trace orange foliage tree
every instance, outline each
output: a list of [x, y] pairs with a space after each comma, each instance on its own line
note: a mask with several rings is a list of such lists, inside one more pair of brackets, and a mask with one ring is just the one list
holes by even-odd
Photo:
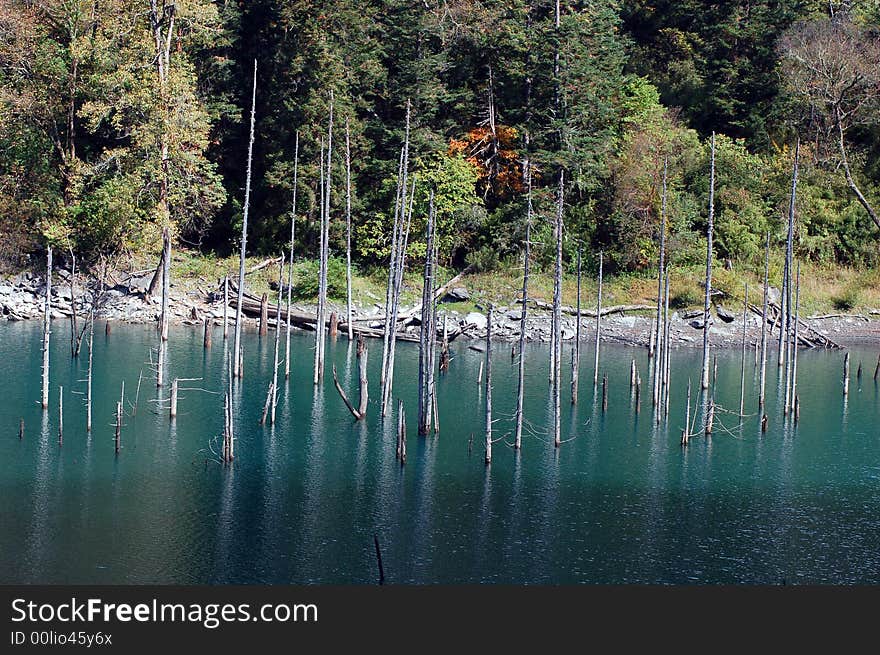
[[475, 166], [478, 173], [478, 187], [485, 202], [495, 204], [523, 191], [522, 166], [516, 146], [519, 136], [518, 131], [513, 127], [495, 124], [494, 129], [490, 126], [473, 127], [462, 139], [450, 139], [449, 154], [460, 155]]

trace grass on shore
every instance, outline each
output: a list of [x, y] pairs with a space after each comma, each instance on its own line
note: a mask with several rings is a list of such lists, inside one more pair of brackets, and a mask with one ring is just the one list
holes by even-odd
[[[818, 265], [806, 262], [801, 267], [801, 315], [835, 313], [866, 313], [880, 308], [880, 271]], [[468, 301], [445, 305], [448, 309], [463, 312], [479, 310], [490, 302], [503, 306], [511, 306], [520, 295], [522, 270], [520, 266], [508, 265], [491, 272], [471, 274], [464, 277], [458, 285], [467, 288], [472, 298]], [[236, 281], [238, 274], [238, 256], [224, 258], [175, 249], [171, 274], [174, 285], [185, 290], [197, 287], [210, 288], [226, 274]], [[657, 286], [656, 271], [605, 277], [603, 288], [603, 305], [634, 304], [652, 304], [656, 302]], [[763, 272], [724, 269], [720, 264], [713, 268], [713, 287], [725, 291], [730, 296], [721, 302], [731, 311], [740, 311], [743, 299], [744, 284], [748, 282], [750, 302], [761, 305]], [[673, 269], [670, 278], [670, 303], [677, 308], [701, 308], [703, 303], [702, 280], [706, 270], [701, 266]], [[365, 307], [384, 303], [387, 272], [378, 268], [368, 271], [356, 270], [353, 280], [353, 293], [356, 304]], [[530, 279], [529, 297], [551, 302], [553, 293], [553, 272], [533, 270]], [[421, 292], [421, 274], [419, 266], [413, 264], [405, 276], [402, 306], [419, 303]], [[248, 286], [252, 293], [259, 294], [270, 290], [270, 281], [277, 280], [278, 267], [271, 265], [248, 275]], [[582, 308], [595, 307], [597, 281], [591, 276], [582, 278]], [[576, 301], [576, 276], [568, 273], [563, 280], [563, 304], [574, 305]], [[780, 255], [771, 259], [770, 284], [779, 288], [784, 261]], [[440, 270], [439, 279], [443, 283], [455, 275], [456, 271]], [[264, 261], [265, 257], [252, 257], [245, 262], [248, 269]], [[306, 264], [298, 261], [295, 276], [307, 276]], [[147, 258], [136, 264], [148, 269], [151, 263]], [[343, 290], [337, 301], [344, 301], [344, 280], [339, 285]], [[297, 302], [309, 303], [314, 298], [300, 297]], [[270, 298], [277, 297], [270, 291]]]

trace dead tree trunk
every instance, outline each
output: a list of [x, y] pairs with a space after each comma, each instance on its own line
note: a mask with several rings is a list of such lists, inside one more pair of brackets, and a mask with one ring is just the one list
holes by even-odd
[[[429, 213], [426, 228], [426, 249], [424, 269], [419, 348], [419, 366], [418, 379], [419, 389], [418, 434], [427, 435], [430, 429], [432, 410], [430, 388], [429, 384], [431, 363], [431, 329], [433, 309], [434, 263], [434, 194], [431, 190], [429, 200]], [[386, 390], [390, 389], [390, 380], [388, 380]]]
[[671, 321], [669, 311], [670, 289], [670, 268], [667, 263], [665, 268], [666, 278], [665, 282], [664, 307], [664, 343], [663, 366], [661, 390], [661, 402], [664, 408], [664, 417], [668, 417], [669, 409], [670, 367], [671, 331]]
[[[791, 327], [791, 274], [794, 220], [799, 169], [799, 138], [796, 147], [792, 173], [792, 179], [787, 226], [786, 246], [782, 286], [782, 297], [780, 301], [780, 331], [778, 339], [778, 366], [783, 366], [787, 358], [788, 343]], [[788, 392], [788, 380], [786, 380], [786, 392]], [[787, 404], [784, 412], [788, 412]]]
[[221, 451], [221, 461], [224, 463], [231, 463], [234, 458], [234, 444], [232, 396], [233, 369], [231, 361], [227, 368], [227, 383], [225, 391], [224, 406], [224, 422], [223, 441]]
[[290, 375], [290, 345], [291, 323], [291, 316], [294, 252], [295, 227], [296, 215], [296, 196], [298, 179], [298, 156], [299, 134], [297, 130], [295, 138], [294, 173], [293, 184], [293, 194], [291, 214], [291, 234], [289, 248], [288, 277], [287, 289], [286, 320], [285, 361], [285, 380], [289, 379]]
[[745, 285], [743, 311], [742, 318], [743, 322], [742, 331], [741, 356], [740, 404], [739, 409], [740, 421], [744, 414], [745, 373], [746, 332], [747, 328], [748, 296], [748, 282]]
[[159, 328], [160, 337], [157, 352], [157, 376], [156, 381], [157, 387], [163, 387], [165, 376], [165, 365], [167, 357], [168, 323], [169, 318], [170, 268], [170, 229], [166, 226], [163, 231], [162, 280], [162, 295]]
[[524, 349], [526, 340], [529, 272], [530, 262], [530, 232], [532, 216], [531, 177], [530, 162], [527, 161], [527, 184], [528, 188], [526, 233], [523, 260], [524, 261], [522, 295], [522, 312], [520, 322], [517, 398], [516, 421], [514, 447], [518, 451], [521, 447], [524, 414], [525, 372]]
[[435, 435], [439, 432], [439, 422], [435, 381], [436, 362], [437, 306], [434, 297], [433, 290], [436, 274], [438, 255], [438, 243], [436, 238], [432, 238], [433, 244], [432, 281], [430, 292], [430, 322], [428, 326], [428, 354], [427, 386], [429, 409], [432, 419], [430, 423]]
[[599, 360], [601, 328], [601, 311], [602, 297], [603, 275], [603, 251], [599, 252], [599, 270], [598, 277], [597, 300], [595, 346], [594, 375], [594, 390], [598, 382]]
[[352, 279], [351, 256], [351, 161], [350, 134], [348, 118], [346, 119], [345, 129], [346, 143], [345, 163], [346, 167], [346, 289], [347, 293], [346, 314], [346, 320], [348, 337], [349, 341], [353, 340], [352, 301]]
[[402, 467], [406, 462], [406, 418], [404, 405], [402, 400], [398, 400], [398, 415], [397, 438], [397, 460], [398, 458]]
[[444, 312], [443, 321], [443, 332], [439, 364], [438, 368], [440, 373], [444, 373], [448, 372], [450, 360], [450, 355], [448, 333], [448, 322], [447, 317]]
[[844, 142], [844, 133], [842, 123], [841, 108], [839, 103], [835, 105], [835, 109], [838, 137], [838, 144], [846, 180], [849, 187], [855, 194], [859, 202], [864, 208], [877, 227], [880, 228], [880, 219], [875, 210], [863, 194], [856, 184], [851, 172]]
[[552, 372], [551, 377], [553, 397], [554, 431], [554, 446], [558, 448], [561, 444], [561, 317], [562, 295], [562, 250], [564, 226], [563, 214], [564, 210], [564, 170], [560, 168], [556, 213], [556, 223], [555, 227], [556, 249], [553, 312]]
[[93, 354], [94, 332], [94, 307], [90, 308], [89, 325], [88, 358], [86, 401], [86, 426], [87, 432], [91, 432], [92, 426], [92, 390], [93, 368]]
[[70, 323], [71, 333], [70, 338], [71, 344], [71, 354], [72, 358], [78, 358], [83, 334], [79, 334], [76, 289], [76, 257], [71, 247], [70, 251], [71, 261], [70, 292]]
[[177, 407], [178, 395], [179, 383], [177, 377], [172, 382], [170, 400], [170, 418], [175, 418], [177, 414]]
[[329, 236], [332, 183], [332, 168], [334, 109], [334, 96], [331, 88], [330, 97], [326, 160], [326, 169], [323, 200], [324, 205], [322, 229], [319, 288], [318, 310], [319, 320], [317, 327], [316, 342], [318, 357], [316, 364], [315, 374], [317, 383], [323, 379], [324, 371], [326, 341], [325, 337], [327, 302], [329, 251]]
[[[398, 181], [395, 199], [394, 216], [388, 268], [383, 336], [383, 349], [380, 378], [381, 396], [384, 403], [387, 374], [387, 366], [390, 344], [393, 339], [393, 333], [396, 329], [396, 322], [392, 317], [393, 296], [396, 279], [398, 242], [401, 229], [401, 213], [406, 211], [402, 208], [405, 204], [406, 190], [401, 187], [404, 171], [404, 165], [407, 155], [407, 142], [401, 149], [398, 172]], [[406, 133], [408, 139], [408, 128]], [[385, 414], [383, 406], [383, 415]]]
[[[411, 187], [409, 203], [402, 208], [400, 228], [402, 232], [398, 240], [397, 256], [395, 262], [394, 280], [392, 285], [391, 312], [391, 322], [392, 330], [389, 336], [388, 350], [386, 364], [387, 371], [386, 382], [382, 404], [382, 416], [386, 415], [390, 408], [393, 385], [393, 373], [395, 365], [396, 345], [396, 339], [395, 335], [398, 318], [400, 301], [409, 235], [412, 219], [416, 181], [414, 176]], [[433, 278], [430, 284], [433, 289]], [[435, 267], [432, 264], [432, 274]], [[421, 329], [425, 329], [424, 324]]]
[[228, 275], [224, 276], [223, 292], [224, 296], [223, 305], [223, 340], [226, 341], [228, 337], [228, 312], [229, 300]]
[[360, 420], [362, 417], [359, 412], [351, 403], [347, 397], [338, 380], [338, 376], [335, 364], [332, 365], [332, 372], [334, 385], [349, 412], [354, 416], [355, 420]]
[[51, 325], [51, 296], [52, 274], [52, 249], [51, 245], [47, 247], [47, 267], [46, 284], [44, 304], [44, 318], [43, 333], [42, 356], [42, 388], [41, 405], [44, 410], [48, 408], [49, 402], [49, 371], [50, 365], [49, 352]]
[[703, 320], [703, 344], [701, 378], [701, 389], [706, 390], [709, 386], [709, 335], [713, 248], [714, 216], [715, 161], [715, 135], [713, 131], [711, 139], [710, 170], [710, 180], [708, 210], [707, 243], [705, 290]]
[[689, 441], [690, 419], [691, 390], [691, 382], [689, 378], [688, 383], [686, 405], [686, 410], [685, 425], [682, 431], [681, 445], [687, 445]]
[[267, 391], [267, 394], [263, 409], [259, 423], [260, 425], [264, 425], [266, 421], [271, 405], [272, 398], [273, 392], [273, 385], [270, 381]]
[[330, 313], [329, 324], [329, 337], [335, 342], [338, 335], [338, 314], [334, 311]]
[[[661, 348], [660, 344], [662, 331], [661, 324], [662, 318], [661, 314], [662, 306], [663, 289], [665, 258], [666, 211], [667, 191], [667, 159], [664, 159], [664, 165], [662, 182], [660, 228], [660, 241], [658, 275], [658, 289], [656, 317], [656, 335], [654, 339], [659, 352]], [[655, 361], [653, 379], [653, 395], [652, 399], [655, 406], [660, 402], [660, 390], [662, 369], [657, 364], [658, 357]]]
[[359, 359], [359, 373], [360, 399], [358, 411], [361, 418], [365, 417], [368, 406], [369, 395], [367, 370], [368, 350], [364, 343]]
[[265, 336], [268, 331], [268, 293], [263, 293], [261, 297], [260, 308], [259, 330], [258, 332], [259, 336]]
[[794, 315], [794, 329], [792, 351], [791, 398], [791, 409], [795, 414], [795, 419], [797, 422], [797, 409], [799, 404], [797, 394], [797, 379], [799, 316], [799, 293], [800, 271], [800, 263], [798, 262], [796, 271], [795, 292]]
[[572, 362], [571, 385], [571, 400], [572, 404], [577, 404], [578, 400], [578, 389], [580, 358], [580, 342], [581, 320], [581, 251], [579, 247], [577, 254], [577, 270], [576, 293], [576, 318], [575, 341]]
[[58, 429], [59, 445], [63, 445], [63, 386], [59, 386], [59, 427]]
[[117, 400], [116, 407], [116, 412], [115, 435], [114, 444], [115, 442], [115, 453], [118, 455], [121, 445], [121, 436], [122, 414], [122, 403]]
[[142, 379], [142, 369], [139, 373], [138, 383], [136, 389], [136, 393], [135, 400], [132, 407], [132, 416], [136, 415], [138, 406], [139, 397], [139, 393], [141, 385]]
[[161, 341], [167, 341], [168, 337], [170, 289], [171, 241], [170, 229], [166, 227], [163, 230], [163, 254], [162, 295], [160, 321], [160, 327]]
[[602, 411], [604, 414], [607, 410], [608, 404], [607, 374], [608, 373], [603, 373], [602, 388]]
[[400, 258], [405, 259], [404, 232], [407, 238], [409, 229], [406, 219], [409, 155], [410, 119], [411, 103], [407, 101], [404, 143], [400, 154], [394, 212], [394, 216], [386, 292], [385, 317], [383, 336], [383, 350], [380, 383], [381, 389], [381, 415], [386, 416], [391, 394], [387, 386], [393, 375], [393, 363], [389, 362], [395, 343], [395, 334], [397, 326], [397, 313], [396, 308], [399, 302], [399, 285], [398, 280], [402, 279], [403, 263]]
[[493, 307], [491, 303], [488, 308], [487, 317], [486, 350], [486, 418], [485, 428], [486, 430], [485, 441], [485, 464], [490, 464], [492, 457], [492, 390], [491, 367], [491, 342], [493, 311]]
[[241, 344], [242, 306], [245, 287], [245, 263], [247, 239], [247, 231], [250, 194], [255, 122], [255, 102], [257, 83], [257, 62], [255, 58], [254, 63], [254, 70], [251, 114], [246, 176], [245, 199], [243, 213], [242, 231], [240, 245], [239, 275], [233, 350], [233, 373], [235, 377], [241, 377], [243, 373], [241, 369]]
[[282, 287], [284, 272], [284, 259], [283, 254], [280, 258], [278, 285], [279, 292], [277, 301], [275, 329], [272, 385], [273, 391], [271, 405], [270, 424], [274, 426], [276, 417], [278, 378], [280, 337], [281, 327], [281, 317]]
[[766, 237], [763, 294], [761, 341], [760, 379], [759, 386], [759, 409], [763, 409], [765, 400], [766, 372], [767, 350], [767, 319], [769, 300], [769, 255], [770, 235], [768, 231]]

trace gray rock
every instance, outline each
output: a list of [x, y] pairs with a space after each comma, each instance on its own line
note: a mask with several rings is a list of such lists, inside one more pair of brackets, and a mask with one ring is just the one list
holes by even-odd
[[727, 323], [732, 323], [735, 319], [735, 314], [727, 310], [721, 305], [717, 305], [715, 306], [717, 316], [723, 321]]
[[509, 320], [516, 321], [520, 321], [522, 316], [522, 310], [512, 310], [507, 312], [506, 316]]
[[133, 277], [128, 281], [128, 288], [130, 293], [142, 293], [146, 292], [152, 279], [152, 274], [145, 274], [145, 275]]
[[450, 289], [449, 289], [443, 299], [444, 302], [460, 302], [469, 300], [471, 296], [465, 287], [455, 287]]
[[466, 315], [464, 320], [466, 324], [475, 326], [479, 329], [482, 330], [486, 329], [487, 325], [487, 319], [485, 315], [481, 313], [477, 312], [471, 312]]

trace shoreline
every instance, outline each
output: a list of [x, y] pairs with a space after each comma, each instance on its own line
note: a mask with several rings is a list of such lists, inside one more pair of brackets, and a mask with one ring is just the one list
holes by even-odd
[[[148, 298], [145, 292], [149, 280], [144, 276], [107, 288], [99, 300], [96, 318], [114, 323], [149, 324], [157, 321], [161, 303], [158, 297]], [[802, 330], [840, 346], [880, 344], [880, 315], [836, 314], [801, 318]], [[0, 321], [43, 320], [45, 284], [42, 277], [26, 272], [0, 280]], [[649, 347], [656, 313], [642, 306], [634, 308], [603, 308], [600, 341]], [[170, 322], [176, 325], [202, 326], [206, 318], [222, 326], [223, 308], [222, 295], [198, 285], [188, 289], [173, 289], [169, 300]], [[451, 341], [459, 339], [473, 342], [486, 339], [486, 314], [479, 311], [459, 312], [441, 300], [438, 304], [438, 322], [446, 319]], [[702, 347], [702, 309], [670, 310], [671, 346]], [[733, 348], [742, 346], [742, 314], [722, 317], [713, 308], [709, 341], [713, 347]], [[494, 306], [493, 341], [514, 342], [519, 339], [521, 308], [515, 298], [511, 304]], [[544, 302], [536, 301], [528, 310], [526, 342], [550, 344], [552, 317]], [[71, 313], [70, 272], [58, 270], [53, 281], [51, 317], [55, 320], [69, 320]], [[384, 306], [377, 301], [368, 306], [353, 306], [353, 320], [369, 334], [383, 328]], [[751, 349], [760, 341], [761, 317], [752, 311], [746, 318], [746, 346]], [[78, 281], [74, 290], [80, 319], [85, 320], [93, 291]], [[595, 341], [595, 312], [581, 311], [581, 341]], [[401, 321], [398, 338], [414, 340], [418, 333], [418, 318]], [[577, 321], [574, 315], [562, 314], [563, 342], [574, 341]], [[290, 306], [299, 318], [315, 315], [315, 304], [298, 302]], [[258, 325], [259, 316], [245, 304], [245, 324]], [[345, 316], [345, 304], [328, 300], [329, 310]], [[297, 330], [312, 331], [306, 320], [294, 321]], [[230, 293], [229, 320], [234, 323], [234, 295]], [[275, 309], [270, 301], [268, 326], [275, 324]], [[399, 315], [411, 314], [415, 306], [401, 306]], [[340, 332], [344, 332], [344, 322], [340, 320]], [[770, 330], [768, 334], [778, 336], [778, 331]]]

